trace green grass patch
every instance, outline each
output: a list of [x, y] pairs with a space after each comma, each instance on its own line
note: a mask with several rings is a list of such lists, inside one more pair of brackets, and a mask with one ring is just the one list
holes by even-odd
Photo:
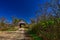
[[34, 40], [43, 40], [43, 38], [38, 36], [35, 34], [30, 34]]

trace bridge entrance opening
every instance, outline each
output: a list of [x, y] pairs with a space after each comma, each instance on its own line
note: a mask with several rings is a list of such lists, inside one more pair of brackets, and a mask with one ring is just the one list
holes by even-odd
[[19, 28], [24, 28], [25, 27], [25, 23], [20, 23], [19, 26]]

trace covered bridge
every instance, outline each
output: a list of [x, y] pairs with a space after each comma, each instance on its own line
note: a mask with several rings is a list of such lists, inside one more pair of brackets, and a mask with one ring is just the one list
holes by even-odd
[[25, 21], [21, 20], [18, 24], [20, 29], [21, 28], [23, 27], [26, 28], [27, 27], [27, 23]]

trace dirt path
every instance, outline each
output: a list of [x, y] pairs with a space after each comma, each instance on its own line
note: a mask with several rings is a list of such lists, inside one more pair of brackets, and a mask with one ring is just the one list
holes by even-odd
[[31, 40], [30, 37], [26, 37], [25, 35], [25, 31], [22, 27], [22, 29], [20, 29], [17, 31], [2, 31], [4, 32], [0, 31], [0, 40]]

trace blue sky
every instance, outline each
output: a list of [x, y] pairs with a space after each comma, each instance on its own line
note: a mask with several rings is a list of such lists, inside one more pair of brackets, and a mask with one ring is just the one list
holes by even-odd
[[0, 17], [4, 16], [5, 17], [10, 21], [11, 21], [11, 16], [15, 16], [15, 17], [24, 19], [25, 20], [29, 23], [30, 23], [30, 18], [34, 18], [35, 16], [35, 11], [38, 10], [38, 4], [41, 4], [39, 3], [43, 4], [46, 0], [0, 0]]

